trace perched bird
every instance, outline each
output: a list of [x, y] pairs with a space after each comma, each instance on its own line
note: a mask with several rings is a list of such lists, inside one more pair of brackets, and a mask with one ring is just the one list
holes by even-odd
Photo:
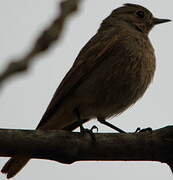
[[[40, 130], [60, 130], [62, 129], [71, 131], [80, 126], [82, 129], [82, 123], [89, 121], [92, 118], [97, 118], [100, 122], [116, 129], [120, 132], [125, 132], [105, 121], [109, 117], [120, 114], [137, 101], [143, 95], [153, 78], [155, 70], [155, 57], [153, 48], [148, 37], [150, 31], [155, 25], [171, 21], [168, 19], [161, 19], [155, 18], [149, 10], [139, 5], [133, 4], [125, 4], [125, 5], [114, 10], [101, 24], [97, 32], [82, 49], [76, 59], [73, 65], [57, 89], [50, 103], [37, 128]], [[18, 155], [11, 158], [2, 169], [2, 173], [6, 173], [8, 178], [10, 178], [17, 174], [28, 161], [29, 161], [30, 157], [23, 157]]]

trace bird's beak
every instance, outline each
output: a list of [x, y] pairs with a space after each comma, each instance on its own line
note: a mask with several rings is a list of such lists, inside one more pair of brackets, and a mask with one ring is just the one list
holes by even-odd
[[154, 24], [155, 25], [163, 23], [170, 22], [172, 20], [168, 19], [164, 19], [154, 18], [154, 22], [153, 20]]

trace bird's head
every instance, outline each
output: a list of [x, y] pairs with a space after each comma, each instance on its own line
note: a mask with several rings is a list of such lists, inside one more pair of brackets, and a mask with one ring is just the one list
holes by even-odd
[[[132, 4], [128, 3], [127, 4], [123, 4], [125, 5], [114, 10], [108, 18], [112, 25], [113, 25], [116, 20], [117, 22], [117, 20], [126, 22], [138, 30], [144, 33], [148, 34], [150, 31], [155, 25], [171, 21], [172, 20], [167, 19], [163, 19], [155, 18], [149, 10], [142, 6], [136, 4]], [[105, 19], [106, 21], [108, 20], [106, 19]], [[104, 24], [104, 21], [103, 22]]]

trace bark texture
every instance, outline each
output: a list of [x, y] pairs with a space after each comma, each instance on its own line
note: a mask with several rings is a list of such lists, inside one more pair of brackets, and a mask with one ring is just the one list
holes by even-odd
[[169, 162], [173, 162], [173, 126], [169, 126], [150, 132], [128, 133], [96, 133], [95, 136], [96, 139], [95, 142], [89, 134], [82, 134], [77, 132], [57, 131], [22, 130], [0, 129], [0, 156], [12, 156], [17, 154], [29, 156], [33, 158], [54, 160], [59, 162], [66, 163], [72, 163], [76, 161], [94, 161], [98, 160], [103, 161], [157, 161], [169, 163]]

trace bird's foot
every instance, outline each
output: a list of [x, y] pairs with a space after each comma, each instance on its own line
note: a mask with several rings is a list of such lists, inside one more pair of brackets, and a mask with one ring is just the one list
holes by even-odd
[[91, 136], [92, 140], [96, 141], [94, 140], [96, 140], [94, 132], [95, 129], [98, 133], [98, 127], [94, 125], [94, 127], [93, 125], [91, 129], [84, 128], [83, 126], [80, 126], [80, 132], [84, 135], [87, 133]]
[[135, 132], [135, 133], [146, 132], [152, 132], [152, 128], [150, 127], [142, 129], [139, 127], [138, 127]]
[[90, 130], [94, 133], [94, 131], [95, 129], [97, 133], [98, 131], [98, 127], [95, 125], [94, 124]]

